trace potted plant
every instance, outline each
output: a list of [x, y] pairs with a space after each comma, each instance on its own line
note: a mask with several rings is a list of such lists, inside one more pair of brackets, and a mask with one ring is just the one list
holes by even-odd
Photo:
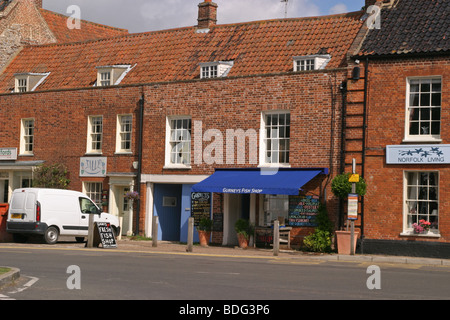
[[200, 245], [205, 247], [209, 245], [209, 242], [211, 234], [213, 223], [213, 221], [208, 217], [202, 217], [199, 222], [197, 229], [199, 236]]
[[431, 224], [430, 222], [423, 219], [422, 219], [417, 223], [413, 223], [413, 229], [415, 234], [427, 234], [431, 226]]
[[239, 245], [240, 248], [247, 248], [249, 242], [250, 236], [253, 232], [253, 228], [249, 221], [244, 219], [238, 219], [235, 224], [235, 229], [237, 233]]
[[[341, 199], [346, 199], [352, 190], [352, 183], [348, 181], [352, 173], [342, 173], [334, 178], [331, 185], [332, 191], [335, 196]], [[338, 249], [338, 253], [343, 254], [350, 254], [351, 250], [351, 246], [353, 246], [353, 253], [356, 249], [357, 239], [359, 235], [359, 231], [355, 231], [353, 242], [351, 245], [351, 231], [342, 231], [338, 230], [334, 233], [336, 233], [337, 243]], [[356, 193], [360, 196], [364, 196], [367, 190], [367, 186], [365, 180], [361, 178], [356, 184]]]

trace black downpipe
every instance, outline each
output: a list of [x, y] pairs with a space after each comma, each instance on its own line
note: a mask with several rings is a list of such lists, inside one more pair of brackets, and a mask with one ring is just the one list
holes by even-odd
[[[345, 130], [346, 124], [347, 98], [347, 82], [343, 81], [341, 84], [340, 89], [342, 101], [342, 105], [341, 128], [341, 163], [340, 170], [343, 174], [345, 170], [345, 144], [346, 128]], [[343, 226], [343, 200], [339, 197], [339, 208], [338, 227], [340, 231]]]
[[[364, 95], [363, 118], [363, 130], [362, 153], [362, 171], [361, 175], [364, 179], [365, 168], [366, 148], [366, 141], [367, 119], [367, 114], [368, 92], [369, 60], [368, 56], [365, 62], [364, 91]], [[364, 195], [361, 199], [361, 253], [363, 253], [364, 233]]]
[[141, 202], [140, 203], [141, 191], [141, 184], [142, 164], [143, 142], [143, 121], [144, 109], [145, 99], [143, 93], [139, 102], [139, 134], [138, 157], [138, 162], [137, 179], [137, 183], [136, 190], [139, 196], [137, 200], [136, 219], [136, 230], [135, 235], [139, 235], [140, 208]]

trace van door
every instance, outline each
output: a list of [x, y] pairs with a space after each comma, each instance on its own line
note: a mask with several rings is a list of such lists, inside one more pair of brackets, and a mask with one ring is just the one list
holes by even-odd
[[56, 193], [45, 193], [40, 199], [42, 216], [41, 221], [45, 223], [49, 226], [53, 226], [54, 225], [58, 227], [61, 235], [78, 235], [79, 231], [79, 224], [80, 216], [77, 211], [77, 198], [71, 195], [68, 195]]
[[11, 200], [9, 212], [9, 219], [16, 222], [35, 222], [36, 216], [35, 212], [36, 200], [36, 194], [33, 192], [27, 192], [15, 192]]
[[79, 229], [79, 235], [86, 236], [88, 235], [89, 220], [90, 214], [96, 214], [98, 213], [98, 209], [96, 206], [90, 199], [81, 197], [79, 199], [79, 207], [78, 207], [80, 212], [79, 215], [80, 218], [79, 223], [80, 228]]

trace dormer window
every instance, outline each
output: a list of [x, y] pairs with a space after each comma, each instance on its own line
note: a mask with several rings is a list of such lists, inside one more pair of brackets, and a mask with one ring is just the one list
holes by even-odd
[[200, 63], [200, 78], [202, 79], [209, 78], [226, 77], [233, 66], [234, 62], [232, 61], [219, 61], [215, 62], [205, 63]]
[[325, 68], [328, 63], [331, 59], [331, 56], [327, 54], [328, 55], [321, 55], [301, 56], [297, 56], [293, 58], [294, 63], [293, 67], [294, 71], [301, 71], [320, 70]]
[[118, 85], [123, 79], [126, 75], [134, 66], [128, 65], [112, 65], [110, 66], [101, 66], [97, 67], [97, 79], [96, 86], [103, 86], [101, 87], [107, 86]]
[[15, 87], [14, 92], [21, 93], [26, 92], [35, 91], [38, 86], [45, 80], [50, 73], [22, 73], [18, 74], [15, 74]]

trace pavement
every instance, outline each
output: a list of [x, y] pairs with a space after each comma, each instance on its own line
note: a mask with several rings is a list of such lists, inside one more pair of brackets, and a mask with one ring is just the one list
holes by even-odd
[[[117, 248], [86, 248], [84, 243], [78, 243], [71, 240], [63, 240], [54, 245], [50, 245], [38, 242], [21, 244], [15, 243], [0, 243], [0, 248], [24, 248], [60, 250], [108, 250], [125, 253], [128, 252], [140, 252], [152, 254], [171, 254], [176, 255], [209, 256], [228, 258], [272, 259], [289, 259], [302, 260], [306, 262], [319, 260], [322, 261], [349, 262], [381, 264], [381, 263], [402, 264], [408, 264], [430, 266], [441, 266], [450, 268], [450, 259], [437, 259], [416, 257], [398, 256], [374, 255], [363, 255], [359, 254], [351, 255], [345, 255], [333, 253], [329, 254], [325, 254], [311, 253], [293, 250], [281, 249], [278, 256], [274, 256], [273, 249], [251, 248], [242, 249], [238, 247], [229, 247], [213, 245], [206, 247], [202, 247], [198, 245], [193, 246], [192, 252], [188, 252], [186, 244], [176, 242], [158, 241], [157, 246], [153, 247], [152, 241], [136, 241], [126, 238], [117, 241]], [[11, 266], [11, 271], [0, 276], [0, 287], [12, 282], [20, 277], [20, 270]]]

